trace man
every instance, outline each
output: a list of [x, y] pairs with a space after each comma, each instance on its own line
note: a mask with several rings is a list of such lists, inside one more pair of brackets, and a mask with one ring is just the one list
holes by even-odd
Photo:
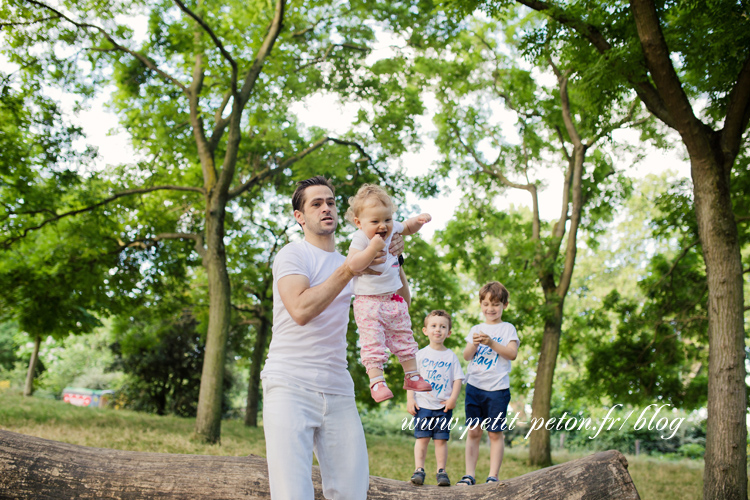
[[[366, 499], [369, 482], [368, 459], [364, 434], [355, 403], [353, 381], [347, 369], [346, 352], [346, 336], [352, 292], [349, 283], [355, 275], [344, 256], [336, 251], [334, 235], [338, 220], [333, 187], [324, 177], [319, 176], [299, 182], [292, 199], [295, 219], [303, 229], [304, 240], [288, 244], [278, 254], [273, 265], [273, 335], [262, 376], [264, 394], [263, 419], [272, 500], [312, 500], [314, 495], [311, 473], [313, 451], [320, 463], [324, 497], [332, 499], [351, 500]], [[399, 241], [394, 252], [399, 254], [403, 244]], [[372, 264], [382, 263], [385, 259], [380, 255]]]

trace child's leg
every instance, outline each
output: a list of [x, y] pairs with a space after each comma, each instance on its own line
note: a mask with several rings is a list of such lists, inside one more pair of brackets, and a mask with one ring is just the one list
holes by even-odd
[[477, 426], [473, 428], [470, 428], [467, 434], [465, 453], [465, 466], [466, 470], [465, 474], [476, 478], [476, 467], [478, 459], [479, 450], [482, 434], [483, 432], [481, 426]]
[[437, 470], [446, 469], [448, 451], [447, 440], [439, 439], [434, 439], [435, 453], [437, 465]]
[[415, 462], [415, 468], [424, 468], [425, 464], [427, 451], [430, 439], [428, 436], [423, 438], [417, 438], [415, 444], [414, 452]]
[[382, 367], [388, 358], [385, 352], [385, 338], [380, 319], [380, 306], [383, 302], [368, 296], [356, 296], [353, 305], [355, 320], [357, 324], [359, 335], [361, 360], [371, 379], [383, 375]]
[[415, 358], [419, 348], [414, 338], [407, 306], [404, 302], [392, 301], [384, 302], [382, 318], [383, 316], [385, 335], [385, 344], [393, 354], [397, 356], [406, 373], [417, 371], [416, 362]]
[[490, 471], [489, 476], [498, 477], [499, 471], [502, 464], [504, 453], [504, 436], [503, 432], [488, 432], [490, 444]]

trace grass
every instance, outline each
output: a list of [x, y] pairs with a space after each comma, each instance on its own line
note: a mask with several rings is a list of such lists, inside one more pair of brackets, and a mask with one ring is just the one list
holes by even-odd
[[[247, 428], [241, 421], [231, 420], [222, 422], [221, 445], [210, 445], [191, 440], [195, 419], [152, 415], [123, 410], [80, 408], [59, 401], [37, 398], [26, 398], [7, 390], [0, 392], [0, 429], [79, 445], [135, 451], [228, 456], [265, 455], [265, 446], [262, 428]], [[703, 461], [697, 460], [668, 461], [652, 457], [628, 455], [629, 470], [642, 500], [697, 500], [702, 498]], [[367, 436], [371, 475], [407, 481], [413, 471], [413, 439], [406, 436], [389, 436]], [[537, 469], [527, 464], [528, 450], [524, 448], [507, 448], [500, 475], [500, 479], [515, 477]], [[464, 444], [456, 435], [449, 443], [448, 471], [453, 483], [463, 474]], [[486, 444], [481, 449], [477, 470], [478, 479], [483, 479], [489, 468], [488, 448]], [[427, 484], [434, 484], [435, 459], [432, 444], [426, 458]], [[586, 455], [563, 451], [552, 454], [554, 463], [561, 463]]]

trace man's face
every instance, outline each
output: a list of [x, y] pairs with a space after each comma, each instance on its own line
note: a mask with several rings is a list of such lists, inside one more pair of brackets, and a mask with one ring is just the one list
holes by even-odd
[[294, 212], [295, 219], [301, 224], [305, 233], [320, 235], [328, 235], [333, 234], [337, 226], [338, 220], [337, 211], [333, 194], [331, 190], [326, 186], [318, 185], [307, 187], [304, 192], [304, 201], [302, 209]]

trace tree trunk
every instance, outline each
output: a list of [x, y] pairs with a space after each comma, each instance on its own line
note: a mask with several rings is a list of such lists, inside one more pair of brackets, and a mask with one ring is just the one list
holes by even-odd
[[257, 427], [257, 420], [259, 407], [260, 391], [260, 376], [262, 365], [264, 359], [268, 341], [271, 323], [264, 310], [262, 310], [260, 316], [260, 323], [253, 352], [251, 363], [245, 419], [245, 426]]
[[30, 360], [25, 383], [24, 392], [24, 396], [32, 396], [34, 391], [33, 386], [37, 364], [38, 364], [38, 358], [41, 340], [41, 336], [36, 336], [34, 340], [34, 348]]
[[730, 169], [718, 164], [713, 153], [702, 157], [691, 153], [696, 215], [708, 280], [709, 342], [708, 412], [704, 477], [704, 499], [740, 500], [747, 499], [746, 444], [747, 438], [744, 333], [744, 300], [741, 256], [737, 228], [731, 204]]
[[226, 256], [224, 244], [224, 223], [226, 199], [218, 196], [207, 203], [206, 224], [206, 252], [203, 262], [208, 274], [209, 292], [209, 314], [207, 335], [196, 420], [195, 438], [208, 443], [216, 443], [220, 441], [221, 420], [221, 410], [226, 351], [231, 311], [231, 289], [226, 264]]
[[[90, 498], [135, 499], [157, 498], [166, 499], [269, 499], [270, 495], [265, 459], [256, 456], [240, 457], [186, 455], [135, 452], [93, 448], [46, 440], [0, 430], [0, 499], [86, 499]], [[617, 451], [610, 450], [494, 484], [478, 485], [470, 488], [415, 486], [410, 483], [371, 476], [368, 500], [391, 500], [420, 498], [431, 500], [507, 499], [522, 500], [579, 500], [583, 499], [636, 500], [640, 498], [629, 474], [625, 457]], [[316, 499], [323, 499], [318, 466], [312, 468]]]
[[[534, 385], [531, 425], [537, 422], [546, 423], [550, 417], [552, 388], [561, 332], [563, 303], [555, 296], [559, 303], [553, 305], [554, 309], [550, 316], [545, 322], [543, 337]], [[542, 425], [539, 429], [532, 431], [529, 440], [529, 464], [540, 466], [548, 466], [552, 463], [551, 454], [550, 431]]]

